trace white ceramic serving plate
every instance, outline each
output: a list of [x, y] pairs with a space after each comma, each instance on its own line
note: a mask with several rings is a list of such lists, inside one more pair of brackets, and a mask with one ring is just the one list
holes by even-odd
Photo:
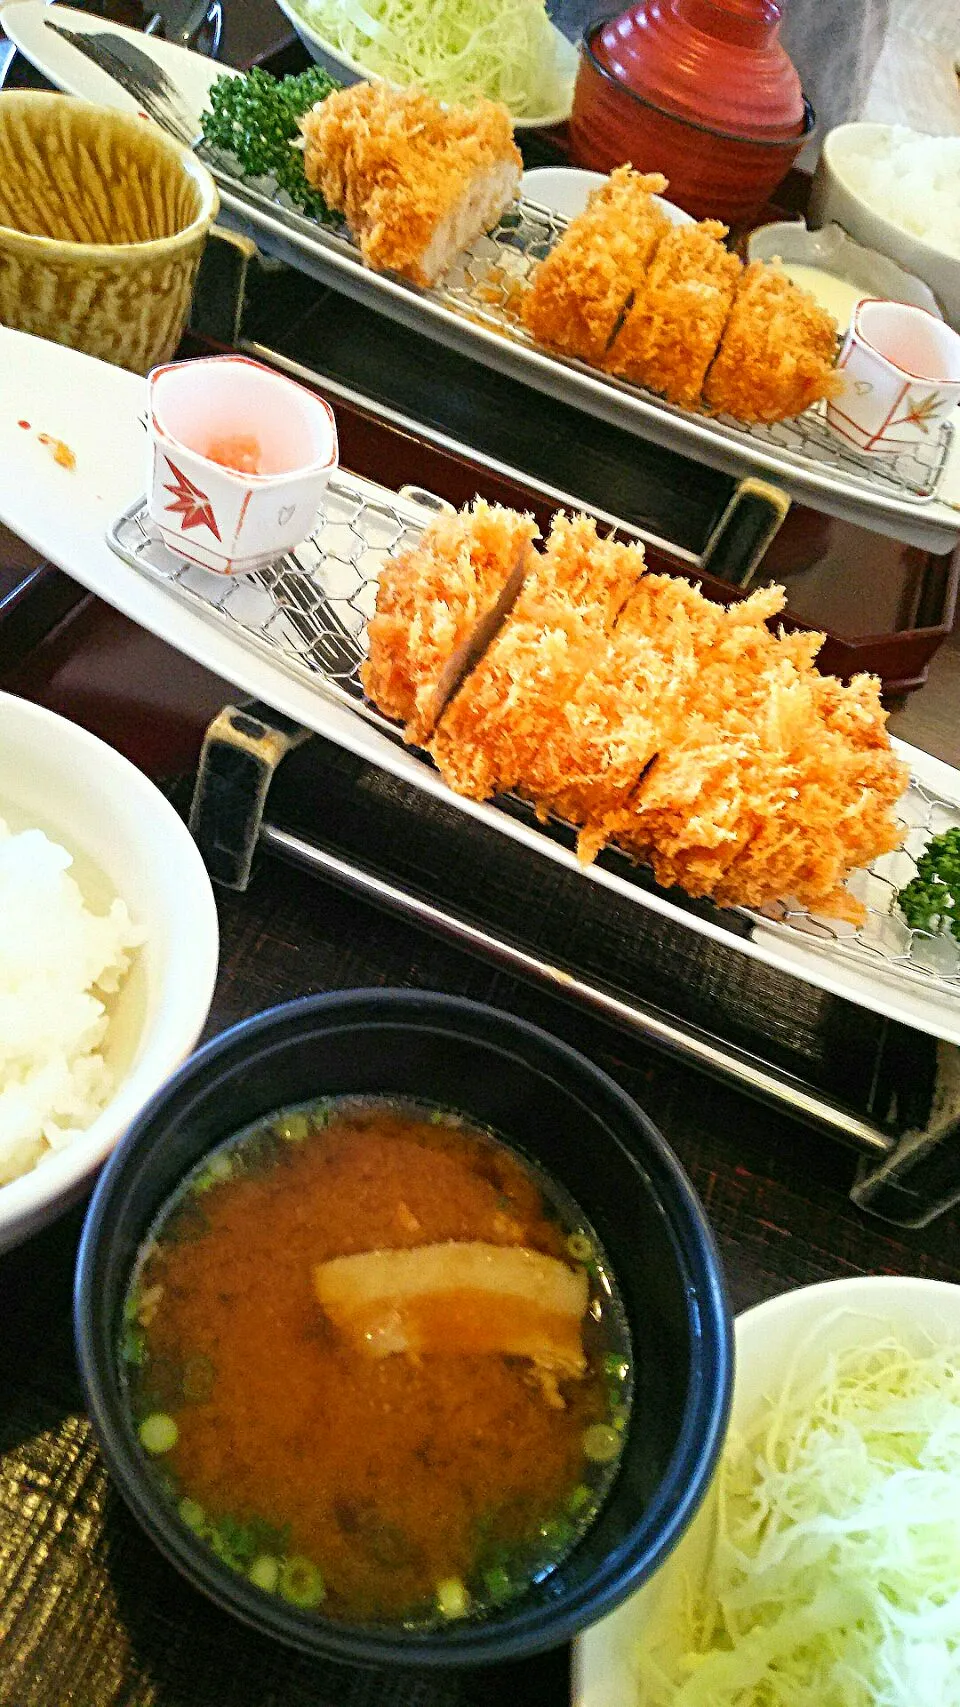
[[[289, 21], [312, 58], [341, 83], [348, 84], [374, 75], [359, 61], [342, 52], [318, 32], [288, 0], [276, 0], [277, 5]], [[548, 127], [565, 121], [570, 116], [577, 65], [577, 49], [559, 30], [551, 25], [555, 62], [567, 82], [567, 96], [555, 110], [535, 118], [513, 116], [513, 127], [518, 130]]]
[[810, 200], [809, 217], [811, 225], [822, 226], [834, 221], [859, 243], [881, 253], [924, 281], [938, 298], [948, 322], [960, 330], [960, 260], [898, 225], [867, 201], [850, 183], [847, 164], [853, 150], [859, 151], [864, 143], [883, 143], [897, 127], [876, 123], [861, 122], [839, 126], [826, 136], [815, 174]]
[[[600, 866], [581, 867], [574, 853], [524, 820], [452, 793], [434, 768], [325, 691], [321, 680], [309, 683], [285, 670], [282, 660], [249, 649], [231, 626], [183, 603], [170, 590], [120, 560], [107, 544], [107, 534], [124, 511], [142, 498], [144, 381], [71, 350], [0, 327], [0, 371], [4, 376], [4, 408], [0, 413], [0, 519], [42, 554], [132, 619], [217, 674], [335, 743], [488, 825], [527, 848], [642, 908], [680, 923], [708, 939], [945, 1040], [960, 1043], [960, 997], [922, 982], [889, 976], [833, 950], [816, 950], [797, 934], [757, 924], [749, 937], [729, 932], [706, 917], [681, 910], [665, 893], [649, 892]], [[900, 742], [893, 743], [916, 777], [946, 800], [960, 799], [960, 775], [948, 766]], [[20, 417], [70, 445], [77, 459], [74, 470], [61, 468], [33, 433], [17, 428]], [[396, 509], [421, 526], [432, 512], [397, 498]], [[389, 495], [359, 479], [356, 486], [383, 504]]]
[[238, 75], [234, 68], [197, 53], [91, 14], [58, 5], [52, 8], [41, 0], [14, 0], [0, 7], [0, 24], [11, 41], [57, 88], [93, 103], [132, 113], [144, 112], [144, 102], [120, 84], [74, 44], [77, 39], [89, 35], [114, 48], [119, 41], [143, 55], [167, 77], [176, 92], [177, 107], [189, 121], [195, 135], [199, 133], [198, 115], [208, 106], [210, 85], [220, 77]]
[[[592, 191], [602, 186], [607, 180], [604, 174], [575, 167], [541, 167], [525, 171], [521, 181], [521, 195], [531, 201], [548, 208], [569, 220], [583, 212]], [[694, 224], [693, 217], [673, 203], [660, 196], [654, 196], [654, 200], [675, 226]]]
[[[933, 1344], [960, 1346], [960, 1285], [920, 1278], [881, 1275], [826, 1282], [786, 1293], [745, 1312], [735, 1322], [735, 1379], [730, 1429], [742, 1428], [756, 1412], [760, 1404], [783, 1385], [795, 1356], [812, 1335], [809, 1353], [799, 1364], [799, 1374], [820, 1369], [829, 1352], [886, 1337], [893, 1330], [918, 1354]], [[636, 1678], [636, 1655], [642, 1642], [669, 1638], [673, 1613], [684, 1579], [693, 1586], [700, 1582], [712, 1547], [716, 1521], [716, 1495], [708, 1495], [686, 1535], [662, 1567], [639, 1592], [575, 1641], [572, 1679], [572, 1707], [645, 1707]]]
[[206, 1019], [216, 978], [218, 955], [217, 913], [210, 882], [199, 853], [183, 822], [159, 790], [123, 756], [88, 732], [52, 712], [0, 692], [0, 814], [14, 830], [38, 826], [75, 856], [74, 873], [89, 905], [99, 912], [119, 893], [145, 938], [112, 1005], [105, 1050], [118, 1079], [115, 1095], [84, 1135], [22, 1177], [0, 1188], [0, 1252], [22, 1242], [79, 1198], [130, 1122], [192, 1048]]
[[[481, 237], [433, 290], [420, 290], [399, 277], [368, 270], [354, 241], [286, 209], [268, 187], [241, 184], [204, 152], [221, 194], [220, 223], [254, 238], [260, 249], [430, 338], [599, 419], [737, 477], [761, 472], [773, 478], [792, 496], [838, 518], [864, 525], [923, 549], [949, 553], [960, 538], [960, 431], [954, 426], [949, 444], [939, 436], [894, 474], [843, 446], [815, 411], [768, 428], [754, 428], [671, 405], [650, 393], [534, 345], [507, 315], [491, 305], [509, 278], [533, 265], [543, 242], [556, 240], [559, 217], [524, 200], [506, 211], [502, 235]], [[93, 63], [75, 42], [88, 35], [97, 39], [90, 49], [154, 62], [169, 79], [172, 93], [149, 108], [180, 134], [196, 135], [210, 83], [222, 69], [198, 56], [60, 5], [48, 7], [39, 0], [13, 0], [2, 12], [4, 26], [30, 60], [60, 88], [124, 110], [140, 111], [128, 65], [117, 81]]]

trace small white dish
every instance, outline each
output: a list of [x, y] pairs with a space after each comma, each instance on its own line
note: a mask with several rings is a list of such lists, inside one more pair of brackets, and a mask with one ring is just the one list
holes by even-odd
[[[521, 181], [521, 193], [523, 197], [571, 220], [584, 211], [590, 194], [607, 182], [606, 175], [578, 167], [542, 167], [525, 171]], [[658, 196], [654, 199], [674, 225], [681, 226], [696, 223], [689, 214], [665, 198]]]
[[[296, 32], [311, 57], [341, 83], [347, 84], [377, 76], [359, 61], [344, 53], [316, 31], [289, 0], [277, 0], [277, 4]], [[542, 129], [561, 123], [568, 119], [572, 110], [573, 90], [578, 61], [578, 49], [555, 26], [551, 26], [553, 50], [556, 66], [564, 80], [566, 90], [563, 102], [555, 110], [535, 118], [512, 115], [514, 129]]]
[[0, 1252], [16, 1246], [62, 1213], [89, 1188], [92, 1178], [134, 1117], [191, 1050], [207, 1017], [219, 962], [217, 912], [209, 878], [198, 850], [182, 820], [159, 790], [121, 754], [69, 720], [17, 697], [0, 692], [0, 814], [14, 831], [38, 826], [75, 858], [73, 872], [90, 907], [102, 912], [113, 894], [121, 896], [144, 939], [113, 1002], [104, 1051], [117, 1079], [113, 1096], [89, 1128], [65, 1148], [49, 1154], [33, 1169], [0, 1188]]
[[826, 419], [832, 430], [866, 452], [894, 453], [929, 440], [942, 422], [953, 416], [960, 398], [960, 335], [940, 319], [912, 305], [869, 299], [858, 302], [837, 364], [845, 382], [842, 395], [827, 402]]
[[249, 573], [272, 562], [304, 541], [312, 532], [339, 454], [335, 418], [327, 401], [283, 375], [243, 356], [229, 355], [169, 364], [155, 369], [148, 378], [148, 509], [168, 548], [180, 557], [221, 574]]
[[792, 267], [808, 268], [833, 280], [840, 281], [851, 289], [846, 312], [841, 317], [839, 301], [818, 291], [812, 281], [798, 276], [795, 281], [810, 290], [838, 320], [841, 332], [845, 331], [857, 301], [869, 297], [913, 304], [943, 318], [934, 294], [922, 280], [899, 266], [888, 257], [855, 241], [841, 226], [831, 223], [810, 231], [802, 220], [763, 225], [752, 233], [747, 244], [747, 256], [750, 261], [779, 259], [792, 277]]

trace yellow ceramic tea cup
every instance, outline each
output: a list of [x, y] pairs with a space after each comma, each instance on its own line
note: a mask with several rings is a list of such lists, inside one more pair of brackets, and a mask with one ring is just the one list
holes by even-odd
[[220, 202], [214, 180], [189, 151], [169, 138], [153, 122], [54, 93], [17, 91], [0, 94], [0, 324], [79, 349], [109, 362], [144, 374], [173, 355], [187, 321], [197, 267]]

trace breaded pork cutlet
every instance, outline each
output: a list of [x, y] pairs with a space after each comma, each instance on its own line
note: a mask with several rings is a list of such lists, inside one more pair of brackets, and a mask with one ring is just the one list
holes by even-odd
[[[721, 903], [759, 908], [782, 898], [853, 920], [859, 907], [844, 885], [849, 874], [898, 844], [895, 808], [907, 774], [891, 750], [876, 680], [860, 676], [846, 687], [813, 667], [820, 635], [772, 633], [768, 625], [783, 606], [783, 589], [769, 588], [724, 609], [681, 580], [645, 572], [641, 548], [601, 539], [588, 517], [557, 518], [542, 553], [530, 545], [519, 598], [436, 721], [430, 749], [450, 786], [477, 799], [514, 788], [544, 815], [556, 811], [578, 826], [580, 856], [588, 860], [610, 839], [651, 864], [659, 882]], [[393, 688], [390, 649], [398, 646], [400, 691], [384, 709], [397, 716], [415, 702], [425, 656], [427, 692], [432, 692], [463, 623], [437, 624], [436, 606], [443, 603], [441, 561], [417, 561], [403, 600], [385, 583], [389, 607], [371, 628], [371, 662], [363, 679], [375, 698], [382, 680]], [[451, 577], [452, 604], [462, 611], [464, 576], [461, 539]], [[411, 643], [398, 632], [401, 606], [416, 629]], [[525, 519], [516, 516], [508, 539], [497, 555], [504, 560]]]
[[765, 624], [783, 604], [782, 588], [768, 588], [724, 612], [700, 658], [696, 679], [672, 741], [646, 773], [628, 815], [610, 825], [620, 842], [652, 865], [658, 881], [729, 905], [762, 906], [789, 895], [820, 911], [855, 918], [859, 910], [843, 885], [849, 873], [897, 845], [899, 837], [893, 810], [906, 782], [906, 772], [891, 752], [876, 680], [860, 676], [848, 687], [818, 673], [812, 663], [823, 637], [815, 634], [773, 635]]
[[633, 777], [648, 754], [653, 731], [648, 712], [668, 684], [651, 647], [634, 646], [628, 673], [614, 651], [617, 615], [645, 570], [642, 548], [599, 539], [592, 519], [556, 517], [544, 553], [536, 552], [519, 600], [501, 630], [441, 718], [430, 749], [443, 775], [457, 791], [479, 799], [518, 788], [544, 813], [558, 809], [578, 824], [586, 820], [589, 792], [601, 780], [607, 791], [614, 786], [611, 769], [619, 762], [625, 778]]
[[538, 533], [532, 517], [480, 501], [461, 514], [441, 514], [427, 527], [416, 546], [386, 561], [379, 579], [376, 614], [367, 627], [368, 655], [360, 673], [365, 691], [386, 715], [406, 724], [406, 739], [419, 744], [429, 737], [460, 664], [486, 622], [493, 628], [503, 600], [519, 589], [526, 551]]
[[772, 421], [797, 415], [817, 401], [837, 394], [842, 382], [835, 369], [837, 325], [831, 316], [775, 266], [757, 261], [745, 268], [735, 295], [716, 358], [707, 374], [703, 392], [704, 403], [713, 411], [728, 414], [742, 421]]
[[599, 538], [593, 520], [558, 516], [510, 617], [441, 720], [430, 750], [451, 786], [476, 798], [515, 789], [534, 803], [541, 817], [553, 812], [577, 826], [579, 856], [588, 862], [610, 838], [608, 819], [628, 812], [647, 766], [671, 742], [698, 667], [700, 629], [724, 614], [679, 578], [646, 573], [641, 547]]
[[523, 166], [506, 107], [483, 99], [470, 107], [455, 104], [445, 107], [422, 92], [361, 82], [332, 94], [307, 113], [299, 123], [305, 140], [304, 165], [307, 181], [319, 189], [330, 208], [343, 213], [360, 246], [365, 263], [375, 270], [392, 270], [421, 286], [430, 286], [446, 271], [458, 253], [496, 222], [517, 191]]
[[719, 344], [742, 268], [740, 260], [722, 245], [727, 228], [716, 221], [705, 221], [697, 225], [673, 227], [660, 242], [604, 364], [609, 371], [662, 394], [671, 402], [690, 406], [699, 402], [705, 375]]
[[659, 241], [670, 230], [670, 222], [652, 197], [664, 190], [667, 181], [660, 174], [641, 175], [625, 165], [613, 172], [605, 184], [592, 193], [584, 212], [572, 220], [559, 241], [536, 269], [521, 308], [522, 323], [537, 340], [590, 363], [599, 365], [632, 293], [640, 284]]

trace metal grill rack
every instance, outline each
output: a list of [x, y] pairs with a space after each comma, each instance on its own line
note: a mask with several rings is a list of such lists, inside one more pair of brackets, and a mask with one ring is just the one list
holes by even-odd
[[[584, 375], [625, 398], [639, 400], [678, 421], [697, 423], [721, 439], [748, 451], [751, 446], [772, 451], [797, 468], [844, 480], [865, 493], [879, 493], [919, 507], [936, 497], [950, 451], [954, 428], [945, 422], [924, 443], [895, 454], [863, 455], [828, 429], [821, 405], [785, 422], [747, 425], [725, 416], [707, 416], [669, 404], [658, 395], [558, 353], [541, 351], [521, 325], [517, 313], [518, 298], [535, 265], [547, 254], [566, 229], [567, 221], [556, 212], [521, 198], [507, 209], [497, 227], [462, 253], [444, 279], [432, 289], [422, 290], [390, 274], [391, 287], [454, 314], [458, 319], [496, 333], [522, 350], [548, 355], [559, 370]], [[300, 213], [271, 179], [244, 180], [229, 157], [202, 144], [196, 150], [228, 194], [302, 241], [308, 237], [316, 249], [359, 263], [361, 254], [342, 221], [323, 224]]]
[[[185, 563], [164, 546], [142, 502], [128, 510], [112, 528], [109, 542], [126, 563], [164, 585], [171, 594], [210, 621], [227, 626], [234, 638], [367, 719], [399, 741], [399, 732], [364, 700], [359, 674], [366, 647], [366, 625], [375, 608], [377, 581], [384, 558], [415, 543], [430, 512], [407, 498], [341, 472], [330, 481], [322, 523], [308, 541], [270, 567], [243, 577], [224, 576]], [[894, 907], [896, 892], [916, 872], [916, 860], [932, 834], [960, 824], [960, 803], [943, 799], [913, 779], [899, 809], [906, 834], [903, 847], [850, 878], [850, 889], [867, 911], [860, 929], [784, 903], [761, 914], [740, 910], [709, 909], [713, 920], [741, 937], [753, 924], [878, 973], [956, 998], [960, 997], [960, 945], [951, 937], [909, 929]], [[640, 891], [652, 888], [650, 873], [617, 855], [618, 867]], [[558, 822], [537, 827], [541, 835], [570, 842], [571, 827]], [[523, 801], [497, 801], [509, 813], [531, 822], [530, 808]]]
[[[450, 307], [526, 344], [534, 343], [518, 321], [515, 304], [535, 265], [548, 253], [566, 229], [567, 221], [557, 213], [522, 199], [508, 208], [496, 229], [465, 251], [435, 292]], [[952, 428], [944, 422], [927, 444], [884, 457], [860, 455], [828, 428], [821, 406], [791, 420], [769, 424], [743, 424], [728, 416], [709, 417], [713, 426], [734, 439], [756, 441], [802, 461], [817, 463], [869, 486], [879, 485], [922, 502], [935, 494], [950, 446]], [[641, 396], [677, 417], [690, 414], [639, 386], [604, 375], [608, 382], [626, 393]], [[556, 361], [595, 375], [596, 371], [583, 363], [556, 354]]]

